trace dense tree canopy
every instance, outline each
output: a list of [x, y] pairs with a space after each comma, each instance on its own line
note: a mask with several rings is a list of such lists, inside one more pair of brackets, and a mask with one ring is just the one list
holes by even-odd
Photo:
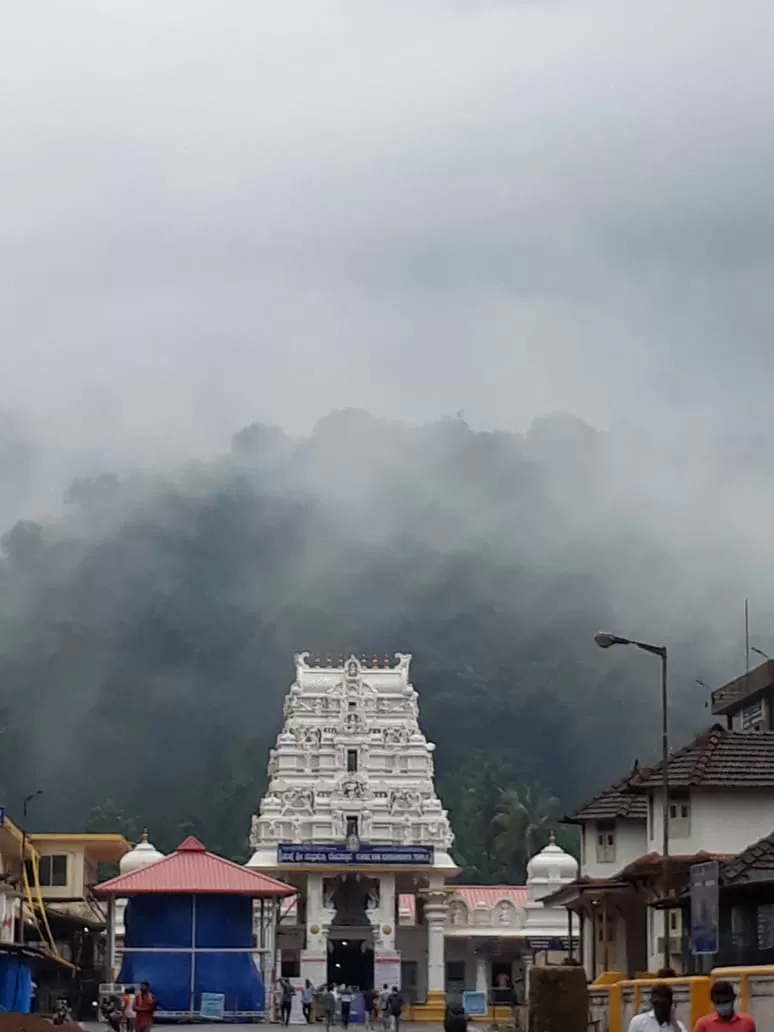
[[[615, 455], [608, 438], [565, 416], [543, 421], [526, 436], [474, 432], [459, 419], [408, 428], [351, 411], [329, 415], [307, 438], [293, 439], [275, 428], [253, 425], [235, 435], [230, 453], [168, 474], [81, 477], [67, 489], [61, 514], [41, 524], [29, 519], [6, 528], [0, 580], [0, 708], [4, 733], [0, 771], [10, 812], [26, 792], [42, 787], [31, 818], [37, 826], [123, 830], [134, 839], [145, 824], [159, 848], [171, 848], [190, 830], [227, 855], [245, 857], [249, 818], [263, 790], [268, 749], [277, 734], [295, 650], [330, 655], [411, 651], [424, 731], [435, 743], [439, 786], [457, 833], [456, 852], [468, 878], [490, 881], [522, 878], [526, 856], [541, 846], [562, 811], [657, 748], [657, 672], [640, 655], [599, 655], [591, 635], [605, 625], [664, 634], [666, 609], [684, 605], [678, 591], [660, 595], [652, 586], [670, 574], [673, 557], [615, 498]], [[701, 630], [672, 627], [678, 680], [705, 674], [700, 664]], [[681, 691], [675, 696], [674, 719], [684, 734], [700, 716], [700, 700]]]

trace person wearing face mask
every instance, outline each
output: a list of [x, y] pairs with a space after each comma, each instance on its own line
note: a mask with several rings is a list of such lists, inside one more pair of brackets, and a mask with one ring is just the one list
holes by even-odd
[[650, 996], [651, 1010], [647, 1013], [636, 1015], [631, 1020], [628, 1032], [687, 1032], [683, 1023], [674, 1017], [673, 1006], [673, 995], [671, 987], [665, 984], [655, 984], [652, 989]]
[[714, 1010], [713, 1014], [700, 1018], [695, 1027], [694, 1032], [709, 1032], [727, 1027], [732, 1028], [734, 1032], [756, 1032], [756, 1025], [754, 1019], [749, 1015], [736, 1012], [735, 1007], [735, 993], [732, 985], [727, 981], [716, 981], [710, 989], [710, 997]]

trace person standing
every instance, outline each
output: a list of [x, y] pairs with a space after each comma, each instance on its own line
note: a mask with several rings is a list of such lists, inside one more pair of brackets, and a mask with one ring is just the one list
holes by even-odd
[[390, 991], [387, 983], [384, 983], [382, 989], [379, 994], [379, 1003], [381, 1016], [381, 1020], [383, 1032], [389, 1032], [390, 1022], [390, 1013], [389, 1009]]
[[444, 1020], [444, 1028], [445, 1032], [467, 1032], [469, 1018], [461, 1004], [452, 1004], [447, 1008]]
[[311, 1018], [313, 998], [313, 989], [310, 980], [306, 979], [301, 998], [303, 1016], [307, 1024], [311, 1024]]
[[128, 1032], [135, 1032], [135, 1021], [136, 1017], [135, 1006], [135, 991], [133, 986], [128, 986], [123, 997], [123, 1025]]
[[403, 1000], [397, 986], [393, 986], [389, 998], [388, 1004], [390, 1016], [390, 1023], [392, 1032], [399, 1032], [400, 1022], [403, 1006]]
[[292, 1008], [292, 1004], [295, 990], [290, 982], [287, 978], [280, 978], [280, 1010], [281, 1024], [286, 1027], [289, 1025]]
[[333, 986], [328, 984], [322, 994], [320, 1001], [325, 1023], [326, 1032], [329, 1032], [335, 1016], [336, 1000], [333, 990]]
[[157, 1001], [155, 995], [151, 992], [149, 982], [142, 982], [139, 991], [134, 997], [135, 1026], [136, 1032], [148, 1032], [152, 1028], [154, 1016], [157, 1006]]
[[371, 988], [365, 990], [363, 994], [364, 1012], [365, 1027], [369, 1032], [373, 1032], [375, 1027], [374, 1018], [374, 1012], [377, 995], [375, 989]]
[[651, 1008], [649, 1012], [636, 1015], [631, 1019], [628, 1032], [686, 1032], [685, 1025], [674, 1016], [673, 995], [671, 987], [665, 984], [655, 984], [652, 989], [650, 996]]
[[710, 990], [710, 997], [715, 1013], [701, 1018], [695, 1024], [694, 1032], [717, 1032], [727, 1027], [734, 1032], [756, 1032], [756, 1024], [752, 1016], [737, 1012], [735, 1008], [736, 995], [731, 983], [724, 980], [714, 982]]
[[341, 987], [339, 995], [341, 1010], [341, 1015], [342, 1025], [345, 1030], [349, 1028], [351, 1009], [353, 998], [353, 993], [351, 987], [346, 984]]

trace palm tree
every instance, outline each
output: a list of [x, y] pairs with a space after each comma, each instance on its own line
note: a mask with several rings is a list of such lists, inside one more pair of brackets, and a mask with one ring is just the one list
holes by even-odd
[[502, 791], [494, 824], [496, 829], [495, 852], [498, 862], [498, 872], [506, 881], [515, 882], [523, 880], [529, 858], [548, 842], [548, 833], [556, 822], [559, 803], [557, 799], [536, 786], [525, 786], [519, 789]]

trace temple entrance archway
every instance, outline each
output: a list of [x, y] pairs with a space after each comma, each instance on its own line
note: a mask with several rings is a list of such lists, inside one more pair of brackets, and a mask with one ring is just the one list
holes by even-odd
[[368, 939], [362, 938], [334, 939], [329, 942], [327, 972], [328, 983], [349, 985], [362, 990], [374, 988], [374, 950]]

